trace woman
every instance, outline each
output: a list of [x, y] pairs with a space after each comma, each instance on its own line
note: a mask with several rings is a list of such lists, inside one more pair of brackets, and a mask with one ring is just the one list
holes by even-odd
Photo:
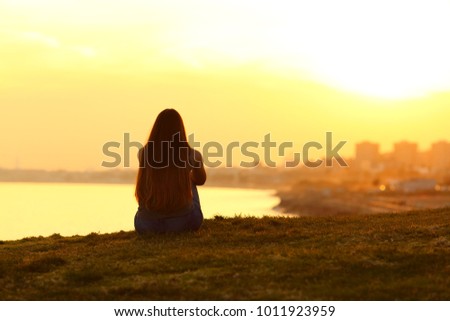
[[183, 121], [179, 113], [173, 109], [165, 109], [158, 116], [155, 122], [146, 145], [140, 150], [139, 157], [140, 167], [138, 173], [135, 194], [139, 207], [135, 217], [135, 228], [138, 233], [142, 234], [150, 232], [177, 232], [198, 230], [202, 224], [203, 218], [199, 197], [196, 185], [203, 185], [206, 180], [206, 175], [201, 154], [190, 147], [187, 141]]

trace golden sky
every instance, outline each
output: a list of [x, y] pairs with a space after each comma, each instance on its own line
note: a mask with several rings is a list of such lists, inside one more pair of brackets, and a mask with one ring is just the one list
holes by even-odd
[[390, 150], [393, 143], [400, 140], [417, 141], [421, 149], [427, 149], [432, 142], [449, 138], [450, 109], [450, 1], [427, 0], [421, 1], [322, 1], [201, 1], [97, 0], [41, 1], [0, 0], [0, 167], [59, 169], [101, 169], [103, 143], [110, 141], [122, 141], [123, 133], [128, 132], [133, 140], [144, 141], [157, 114], [166, 107], [177, 108], [184, 118], [188, 133], [193, 131], [200, 142], [261, 141], [269, 131], [276, 142], [293, 141], [300, 144], [309, 140], [323, 140], [326, 131], [332, 131], [336, 140], [349, 140], [344, 154], [352, 156], [354, 144], [362, 140], [379, 141], [383, 152]]

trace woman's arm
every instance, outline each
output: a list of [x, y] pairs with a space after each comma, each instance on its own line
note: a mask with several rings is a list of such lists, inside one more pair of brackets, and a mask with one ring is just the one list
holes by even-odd
[[192, 148], [193, 153], [191, 153], [191, 166], [192, 168], [190, 174], [191, 181], [196, 185], [203, 185], [205, 182], [207, 177], [206, 174], [201, 153], [193, 149]]

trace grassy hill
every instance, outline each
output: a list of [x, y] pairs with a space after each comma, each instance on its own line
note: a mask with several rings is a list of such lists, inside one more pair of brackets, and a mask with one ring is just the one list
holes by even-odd
[[287, 218], [238, 218], [206, 220], [200, 232], [175, 235], [152, 235], [140, 237], [133, 232], [121, 232], [112, 234], [63, 237], [56, 235], [46, 238], [38, 237], [9, 242], [0, 242], [0, 298], [4, 300], [392, 300], [450, 300], [450, 208], [438, 210], [410, 212], [406, 213], [356, 216]]

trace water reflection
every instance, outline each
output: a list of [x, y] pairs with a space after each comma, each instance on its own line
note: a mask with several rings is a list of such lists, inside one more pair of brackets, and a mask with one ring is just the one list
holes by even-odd
[[[56, 233], [63, 235], [88, 234], [92, 232], [107, 233], [123, 230], [134, 230], [133, 219], [136, 208], [133, 185], [91, 184], [16, 183], [0, 183], [0, 194], [2, 198], [0, 205], [0, 217], [2, 223], [0, 229], [0, 240], [9, 240], [18, 239], [29, 236], [46, 236]], [[280, 214], [272, 209], [280, 200], [272, 194], [275, 191], [209, 187], [200, 187], [199, 190], [203, 211], [206, 219], [218, 215], [226, 216], [243, 215], [259, 216]]]

